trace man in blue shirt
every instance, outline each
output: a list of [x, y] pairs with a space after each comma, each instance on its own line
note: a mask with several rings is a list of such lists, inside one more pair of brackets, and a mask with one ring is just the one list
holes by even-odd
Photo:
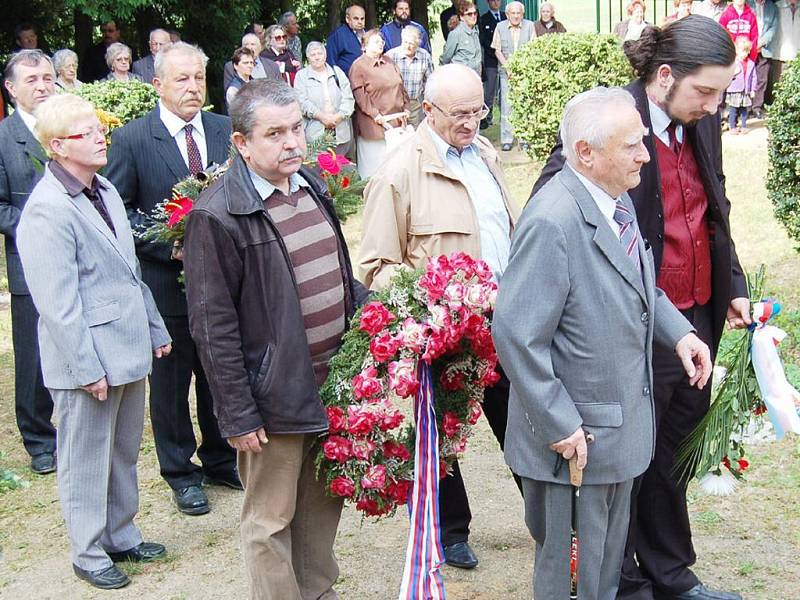
[[345, 22], [332, 33], [327, 42], [327, 62], [332, 66], [337, 66], [347, 75], [353, 63], [362, 53], [361, 39], [364, 33], [365, 15], [364, 9], [358, 5], [352, 5], [346, 9]]
[[408, 0], [394, 0], [394, 19], [381, 27], [380, 31], [385, 43], [384, 52], [401, 45], [401, 33], [403, 28], [410, 25], [419, 29], [421, 33], [421, 40], [420, 47], [432, 53], [428, 34], [424, 27], [410, 18], [410, 5]]

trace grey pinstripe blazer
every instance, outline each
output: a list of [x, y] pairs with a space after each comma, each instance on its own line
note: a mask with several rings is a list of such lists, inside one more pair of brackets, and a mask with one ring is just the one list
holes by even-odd
[[74, 389], [106, 377], [110, 385], [120, 385], [142, 379], [151, 371], [153, 349], [170, 342], [170, 337], [148, 287], [143, 283], [130, 226], [122, 200], [108, 180], [98, 176], [107, 187], [103, 196], [117, 235], [113, 234], [85, 194], [72, 198], [47, 167], [43, 177], [33, 190], [22, 213], [17, 231], [17, 244], [33, 300], [40, 315], [38, 330], [43, 374], [46, 387], [53, 389]]

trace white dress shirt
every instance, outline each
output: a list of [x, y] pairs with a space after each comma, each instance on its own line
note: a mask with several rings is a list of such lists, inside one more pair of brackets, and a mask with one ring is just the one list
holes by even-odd
[[[248, 166], [248, 172], [251, 180], [255, 188], [262, 200], [268, 199], [273, 193], [278, 188], [264, 178], [259, 175]], [[294, 173], [289, 178], [289, 194], [295, 193], [301, 187], [310, 187], [306, 180], [298, 173]]]
[[206, 139], [201, 116], [202, 110], [197, 113], [191, 121], [187, 122], [167, 109], [159, 99], [159, 115], [162, 122], [170, 134], [174, 138], [185, 164], [189, 167], [188, 151], [186, 146], [185, 127], [188, 123], [193, 126], [192, 137], [198, 147], [204, 170], [208, 165], [208, 155]]
[[587, 190], [603, 215], [615, 235], [619, 240], [620, 234], [620, 228], [619, 224], [614, 218], [616, 207], [617, 199], [612, 198], [609, 194], [586, 177], [573, 168], [570, 164], [565, 165], [572, 171]]
[[486, 164], [481, 157], [478, 148], [474, 143], [464, 148], [460, 154], [437, 134], [433, 129], [429, 128], [434, 143], [443, 162], [465, 186], [476, 212], [479, 229], [482, 256], [472, 258], [481, 258], [488, 264], [493, 273], [495, 281], [499, 281], [508, 263], [510, 251], [510, 218], [503, 199], [500, 187]]
[[20, 108], [16, 108], [16, 111], [19, 112], [20, 116], [24, 123], [31, 133], [35, 138], [34, 128], [36, 124], [36, 118], [31, 114], [27, 112]]
[[[648, 98], [648, 104], [651, 121], [651, 130], [653, 134], [667, 146], [669, 147], [670, 143], [669, 138], [669, 134], [667, 130], [672, 121], [663, 109]], [[676, 138], [679, 144], [683, 144], [684, 134], [684, 126], [676, 122]]]

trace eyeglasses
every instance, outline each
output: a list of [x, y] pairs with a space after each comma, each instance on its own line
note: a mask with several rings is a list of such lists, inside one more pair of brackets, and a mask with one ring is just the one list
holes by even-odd
[[473, 11], [469, 11], [462, 14], [465, 16], [475, 16], [478, 14], [477, 11], [471, 10]]
[[446, 117], [455, 121], [460, 124], [464, 124], [474, 119], [482, 120], [489, 114], [490, 109], [484, 104], [480, 110], [470, 113], [449, 113], [434, 103], [431, 103], [433, 107], [440, 111]]
[[94, 127], [87, 132], [74, 134], [60, 137], [59, 139], [79, 140], [90, 139], [96, 138], [97, 134], [101, 134], [104, 138], [108, 133], [109, 129], [106, 125], [102, 125], [98, 127]]
[[286, 36], [284, 35], [275, 35], [274, 34], [273, 39], [277, 40], [286, 39]]

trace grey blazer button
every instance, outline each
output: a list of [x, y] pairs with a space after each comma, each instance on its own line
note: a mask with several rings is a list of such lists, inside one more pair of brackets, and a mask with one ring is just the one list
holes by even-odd
[[650, 390], [649, 386], [644, 386], [643, 389], [643, 396], [649, 396], [650, 394]]
[[648, 311], [647, 313], [646, 311], [642, 313], [640, 318], [642, 323], [647, 324], [649, 319]]

